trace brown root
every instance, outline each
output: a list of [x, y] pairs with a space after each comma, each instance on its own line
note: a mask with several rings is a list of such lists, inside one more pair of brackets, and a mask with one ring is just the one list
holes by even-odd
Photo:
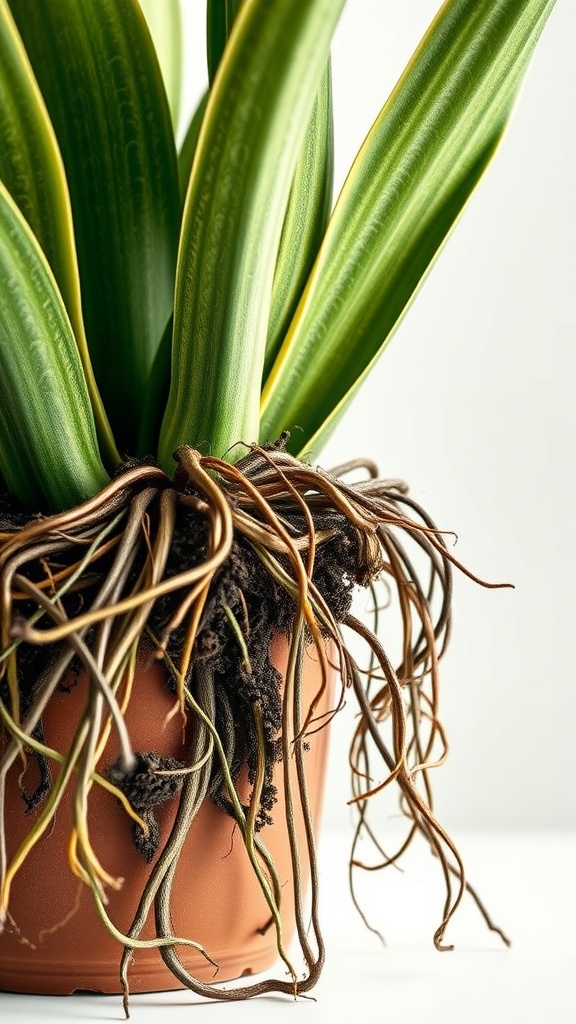
[[[447, 548], [443, 534], [414, 502], [401, 481], [379, 481], [374, 465], [358, 460], [328, 473], [293, 459], [280, 444], [267, 449], [254, 446], [236, 466], [182, 447], [174, 482], [153, 466], [130, 466], [99, 496], [69, 512], [12, 526], [3, 522], [0, 537], [0, 714], [6, 742], [0, 760], [0, 922], [8, 913], [11, 879], [53, 819], [66, 786], [73, 792], [74, 821], [69, 867], [91, 889], [103, 923], [125, 944], [120, 967], [127, 1012], [130, 954], [152, 909], [162, 958], [177, 979], [200, 995], [222, 1000], [275, 992], [300, 995], [312, 989], [322, 969], [324, 950], [319, 918], [315, 843], [303, 755], [307, 737], [329, 722], [318, 711], [329, 674], [327, 639], [336, 653], [343, 686], [335, 714], [346, 692], [354, 695], [360, 712], [350, 751], [352, 802], [357, 818], [350, 862], [352, 894], [355, 869], [375, 870], [396, 863], [417, 834], [424, 838], [439, 861], [445, 884], [444, 909], [433, 942], [445, 950], [444, 933], [466, 890], [473, 896], [489, 927], [496, 929], [468, 881], [458, 850], [434, 814], [430, 772], [444, 761], [448, 747], [439, 716], [438, 666], [450, 633], [453, 565], [465, 571]], [[269, 979], [222, 991], [189, 976], [177, 954], [178, 943], [170, 924], [171, 887], [179, 854], [201, 802], [210, 797], [233, 817], [265, 897], [289, 979]], [[162, 843], [128, 935], [117, 933], [105, 910], [105, 889], [116, 884], [92, 850], [86, 824], [91, 786], [106, 785], [123, 801], [144, 855], [150, 858]], [[177, 712], [195, 724], [187, 764], [163, 763], [153, 751], [133, 751], [124, 720], [137, 652], [144, 642], [167, 665]], [[280, 915], [281, 886], [258, 832], [274, 813], [273, 766], [281, 760], [293, 879], [296, 927], [307, 975], [300, 979], [284, 948]], [[56, 781], [35, 794], [43, 808], [20, 849], [8, 857], [4, 815], [6, 773], [17, 758], [37, 757], [46, 777], [51, 760], [62, 765]], [[91, 681], [87, 705], [68, 751], [52, 751], [42, 740], [42, 715], [50, 698], [73, 667], [86, 669]], [[352, 596], [357, 587], [372, 587], [378, 620], [378, 588], [384, 588], [400, 625], [398, 656], [391, 660], [376, 634], [351, 613]], [[407, 834], [396, 853], [386, 854], [369, 814], [375, 795], [396, 783]], [[302, 657], [306, 645], [313, 642], [319, 652], [323, 682], [309, 708], [302, 705]], [[268, 660], [269, 639], [275, 628], [289, 635], [291, 647], [283, 700], [277, 675]], [[178, 811], [169, 837], [157, 835], [153, 806], [178, 792]], [[117, 732], [122, 756], [106, 780], [98, 775], [98, 762], [111, 729]], [[369, 662], [362, 672], [346, 645], [348, 631], [364, 643]], [[369, 839], [378, 857], [369, 865], [358, 856], [360, 837]], [[237, 784], [244, 765], [252, 788], [248, 803], [241, 801]], [[312, 875], [311, 906], [307, 906], [301, 879], [303, 863]], [[305, 822], [305, 848], [301, 850], [294, 822], [297, 804]], [[348, 484], [344, 477], [360, 470], [368, 478]], [[231, 689], [215, 684], [229, 675], [235, 680]], [[295, 762], [295, 783], [286, 765]]]

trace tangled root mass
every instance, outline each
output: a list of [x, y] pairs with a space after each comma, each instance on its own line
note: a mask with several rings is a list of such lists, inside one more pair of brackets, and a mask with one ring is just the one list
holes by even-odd
[[[316, 644], [326, 685], [328, 666], [325, 643], [330, 640], [337, 655], [343, 695], [355, 697], [360, 712], [350, 748], [352, 802], [357, 819], [350, 864], [362, 869], [358, 840], [367, 836], [382, 868], [395, 862], [417, 833], [424, 837], [441, 864], [445, 885], [444, 911], [433, 941], [444, 950], [444, 931], [467, 888], [490, 927], [499, 932], [467, 880], [458, 850], [434, 815], [429, 771], [445, 758], [446, 744], [438, 713], [438, 664], [449, 637], [453, 564], [457, 563], [436, 527], [399, 481], [380, 481], [373, 466], [359, 461], [326, 473], [290, 457], [281, 440], [276, 446], [252, 448], [235, 466], [182, 447], [174, 482], [153, 465], [128, 465], [100, 495], [65, 514], [27, 519], [0, 505], [0, 599], [2, 603], [0, 710], [6, 743], [0, 762], [0, 793], [9, 767], [23, 750], [37, 761], [38, 782], [34, 792], [21, 792], [29, 809], [42, 802], [53, 787], [42, 725], [43, 710], [54, 690], [74, 686], [74, 674], [85, 669], [91, 681], [88, 709], [92, 726], [74, 753], [62, 752], [60, 760], [75, 756], [76, 787], [86, 786], [98, 767], [94, 759], [103, 722], [117, 731], [121, 753], [116, 763], [106, 766], [108, 783], [128, 808], [135, 847], [150, 862], [161, 849], [125, 944], [121, 967], [127, 1009], [129, 952], [153, 903], [162, 956], [179, 981], [212, 998], [245, 998], [265, 991], [306, 992], [317, 982], [323, 960], [312, 828], [308, 828], [307, 850], [299, 850], [294, 828], [289, 830], [295, 860], [307, 859], [312, 875], [311, 914], [315, 947], [308, 942], [304, 908], [296, 896], [296, 921], [308, 972], [301, 980], [283, 950], [273, 864], [266, 863], [266, 893], [290, 980], [270, 979], [222, 992], [189, 976], [169, 943], [171, 870], [170, 843], [176, 849], [206, 795], [235, 819], [260, 878], [263, 855], [253, 837], [273, 819], [277, 795], [273, 782], [274, 767], [294, 753], [299, 774], [308, 734], [326, 724], [315, 716], [317, 700], [286, 728], [281, 679], [268, 656], [273, 632], [283, 632], [297, 655], [310, 643]], [[187, 764], [164, 758], [154, 750], [133, 751], [119, 697], [132, 683], [136, 658], [143, 645], [165, 662], [175, 702], [196, 727]], [[398, 663], [394, 666], [375, 633], [351, 613], [357, 588], [372, 588], [376, 610], [383, 590], [395, 602], [401, 629]], [[408, 832], [397, 852], [386, 855], [368, 815], [375, 795], [395, 782]], [[99, 907], [103, 907], [105, 886], [85, 829], [79, 828], [74, 865], [92, 888]], [[14, 866], [8, 858], [3, 806], [0, 800], [0, 915], [6, 915]], [[154, 813], [158, 804], [178, 796], [177, 823], [169, 837], [162, 836]], [[259, 802], [255, 812], [238, 797], [237, 781], [244, 770]], [[362, 670], [350, 651], [349, 634], [362, 640], [368, 655]], [[301, 658], [294, 657], [294, 686], [301, 686]], [[299, 793], [304, 815], [310, 817], [305, 794]], [[31, 827], [29, 849], [39, 839]]]

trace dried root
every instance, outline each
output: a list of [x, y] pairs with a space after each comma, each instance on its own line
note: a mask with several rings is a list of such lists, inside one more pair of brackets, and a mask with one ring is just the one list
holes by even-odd
[[[498, 931], [466, 879], [459, 851], [434, 815], [430, 771], [445, 759], [446, 741], [438, 710], [438, 664], [449, 637], [453, 565], [466, 572], [449, 551], [445, 539], [399, 481], [380, 481], [371, 463], [354, 462], [327, 473], [297, 461], [284, 450], [282, 441], [270, 448], [253, 447], [235, 466], [182, 447], [174, 482], [150, 464], [127, 467], [101, 494], [77, 509], [23, 523], [0, 517], [0, 713], [5, 739], [0, 765], [0, 922], [7, 917], [12, 879], [53, 819], [67, 786], [73, 789], [74, 826], [69, 846], [70, 868], [91, 890], [102, 921], [125, 947], [120, 967], [127, 1011], [130, 954], [135, 947], [157, 945], [173, 976], [199, 994], [224, 1001], [270, 992], [306, 994], [318, 980], [324, 955], [318, 912], [316, 856], [303, 753], [307, 736], [328, 723], [317, 713], [329, 673], [327, 638], [337, 653], [343, 695], [354, 694], [360, 712], [350, 751], [352, 803], [358, 816], [350, 862], [352, 871], [395, 864], [417, 833], [424, 837], [441, 865], [446, 891], [443, 915], [433, 941], [442, 950], [447, 925], [468, 888], [490, 927]], [[210, 797], [233, 817], [265, 897], [289, 979], [268, 979], [226, 990], [198, 982], [183, 966], [176, 947], [198, 943], [172, 935], [170, 906], [173, 877], [183, 843], [201, 803]], [[135, 843], [149, 860], [159, 851], [128, 935], [119, 933], [106, 912], [106, 888], [120, 885], [100, 862], [91, 845], [86, 821], [91, 790], [97, 784], [116, 794], [131, 818]], [[178, 713], [195, 723], [186, 764], [162, 762], [153, 751], [133, 751], [124, 716], [132, 691], [137, 652], [145, 641], [167, 665]], [[300, 979], [283, 945], [279, 877], [258, 833], [274, 814], [273, 767], [281, 760], [293, 870], [296, 925], [307, 974]], [[42, 808], [21, 848], [9, 857], [4, 819], [5, 777], [16, 759], [32, 757], [39, 763], [41, 782], [35, 794], [22, 793], [28, 804]], [[42, 716], [53, 692], [82, 667], [90, 679], [86, 708], [67, 751], [52, 750], [43, 739]], [[352, 614], [351, 599], [357, 586], [376, 589], [385, 587], [400, 623], [401, 646], [395, 668], [376, 634]], [[408, 831], [396, 853], [386, 856], [369, 814], [373, 796], [393, 783], [397, 785]], [[312, 641], [320, 654], [323, 683], [310, 707], [302, 707], [303, 649]], [[279, 676], [268, 662], [269, 639], [274, 628], [290, 636], [290, 656], [282, 700]], [[153, 807], [177, 793], [179, 807], [169, 837], [160, 838]], [[105, 777], [97, 769], [111, 729], [117, 732], [121, 756]], [[344, 639], [353, 633], [368, 651], [368, 667], [362, 672]], [[303, 862], [309, 866], [312, 881], [311, 908], [306, 908], [300, 879]], [[359, 837], [368, 837], [378, 855], [370, 866], [359, 859]], [[246, 764], [252, 789], [248, 804], [239, 797], [238, 777]], [[305, 817], [306, 849], [301, 850], [294, 823], [297, 804]], [[151, 911], [157, 924], [155, 940], [138, 938]], [[50, 763], [62, 766], [51, 784]], [[295, 782], [286, 766], [295, 761]], [[362, 480], [346, 483], [352, 472]]]

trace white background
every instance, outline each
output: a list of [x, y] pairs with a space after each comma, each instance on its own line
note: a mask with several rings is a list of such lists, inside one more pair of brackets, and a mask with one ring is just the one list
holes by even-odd
[[[314, 1003], [259, 999], [254, 1005], [205, 1007], [211, 1021], [349, 1019], [360, 1010], [365, 1020], [426, 1024], [568, 1024], [575, 1019], [571, 977], [574, 961], [574, 841], [560, 834], [576, 827], [576, 802], [573, 791], [575, 698], [573, 509], [576, 436], [574, 270], [576, 147], [575, 0], [559, 0], [535, 55], [512, 125], [493, 164], [408, 315], [323, 457], [325, 466], [362, 453], [378, 461], [383, 475], [404, 477], [439, 524], [460, 534], [456, 553], [471, 569], [488, 579], [514, 581], [515, 591], [484, 591], [464, 579], [456, 581], [454, 636], [443, 666], [442, 716], [452, 745], [448, 764], [436, 776], [438, 816], [459, 837], [474, 879], [516, 942], [505, 954], [467, 909], [453, 931], [459, 949], [450, 957], [437, 955], [428, 940], [438, 917], [436, 868], [417, 854], [414, 873], [377, 880], [367, 901], [390, 940], [385, 954], [352, 913], [346, 898], [344, 826], [348, 823], [345, 751], [350, 722], [344, 717], [334, 730], [323, 845], [328, 963]], [[341, 184], [356, 149], [438, 5], [436, 0], [349, 0], [333, 43], [337, 185]], [[1, 1021], [122, 1019], [117, 998], [29, 999], [0, 994]], [[189, 993], [134, 998], [133, 1019], [154, 1021], [166, 1011], [182, 1021], [202, 1012]], [[204, 30], [202, 0], [184, 0], [190, 43], [201, 53]], [[204, 68], [187, 63], [189, 107], [202, 91]]]

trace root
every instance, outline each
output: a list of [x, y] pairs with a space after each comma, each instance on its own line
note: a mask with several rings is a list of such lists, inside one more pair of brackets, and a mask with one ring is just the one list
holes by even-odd
[[[356, 906], [355, 872], [395, 865], [416, 836], [423, 836], [439, 863], [445, 886], [444, 907], [433, 942], [444, 951], [446, 930], [466, 891], [474, 899], [488, 926], [501, 934], [467, 880], [459, 851], [434, 814], [430, 773], [445, 760], [448, 744], [439, 717], [439, 664], [450, 635], [453, 567], [469, 574], [449, 550], [444, 536], [398, 481], [380, 481], [374, 464], [357, 460], [327, 473], [298, 461], [285, 451], [281, 441], [268, 449], [254, 446], [236, 466], [182, 447], [176, 454], [178, 468], [174, 482], [152, 465], [129, 466], [96, 498], [66, 513], [3, 525], [0, 541], [0, 718], [5, 740], [0, 758], [0, 922], [7, 917], [12, 879], [52, 821], [66, 790], [71, 793], [73, 824], [69, 846], [70, 869], [91, 891], [102, 922], [125, 948], [119, 960], [127, 1016], [131, 949], [154, 944], [176, 978], [200, 995], [226, 1001], [272, 992], [303, 995], [317, 983], [325, 957], [318, 912], [318, 884], [314, 831], [306, 781], [305, 750], [308, 737], [325, 726], [351, 692], [360, 711], [350, 750], [353, 809], [357, 817], [350, 860], [350, 885]], [[205, 798], [231, 814], [267, 904], [288, 979], [269, 979], [223, 990], [200, 982], [183, 965], [176, 946], [192, 945], [213, 964], [208, 952], [190, 938], [176, 938], [171, 923], [172, 883], [183, 843]], [[94, 853], [88, 829], [89, 792], [96, 783], [118, 794], [132, 819], [135, 841], [149, 860], [161, 844], [129, 932], [122, 936], [106, 912], [106, 888], [119, 885]], [[166, 763], [152, 751], [134, 751], [124, 717], [133, 693], [134, 666], [143, 649], [165, 662], [177, 714], [192, 725], [185, 763]], [[272, 771], [282, 762], [297, 937], [306, 970], [302, 978], [283, 947], [280, 880], [259, 832], [273, 818], [276, 800]], [[10, 850], [4, 816], [7, 776], [16, 758], [42, 757], [46, 779], [50, 762], [60, 764], [58, 777], [37, 794], [43, 808], [18, 851]], [[42, 717], [50, 698], [79, 664], [89, 678], [86, 701], [68, 750], [55, 751], [43, 742]], [[371, 816], [376, 797], [396, 784], [407, 833], [397, 852], [386, 854]], [[318, 692], [304, 705], [302, 689], [303, 652], [315, 643], [322, 677]], [[291, 638], [285, 686], [268, 660], [269, 640], [276, 629]], [[350, 611], [357, 587], [372, 588], [376, 627], [372, 631]], [[392, 659], [378, 638], [379, 620], [393, 611], [401, 624], [398, 650]], [[178, 810], [169, 836], [160, 836], [152, 808], [178, 793]], [[340, 671], [342, 690], [330, 715], [320, 711], [331, 671], [329, 650]], [[105, 779], [99, 764], [112, 729], [118, 738], [121, 757]], [[365, 645], [368, 666], [362, 671], [346, 646], [349, 631]], [[362, 837], [372, 845], [377, 859], [369, 865], [358, 856]], [[157, 938], [144, 942], [138, 937], [153, 912]], [[240, 797], [239, 778], [247, 770], [251, 793], [247, 803]], [[296, 817], [304, 820], [305, 843], [298, 840]], [[358, 483], [345, 482], [350, 472], [367, 476]], [[386, 591], [385, 612], [379, 611], [379, 589]], [[311, 876], [311, 895], [306, 898], [303, 874]]]

